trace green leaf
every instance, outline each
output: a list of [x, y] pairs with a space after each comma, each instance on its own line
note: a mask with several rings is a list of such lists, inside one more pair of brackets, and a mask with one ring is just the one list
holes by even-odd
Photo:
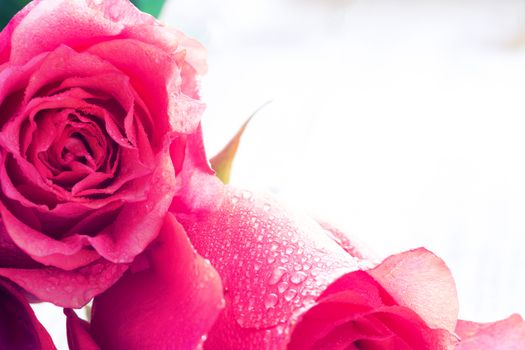
[[31, 1], [27, 0], [0, 0], [0, 28], [4, 28], [9, 22], [12, 17], [28, 3]]
[[132, 0], [132, 3], [138, 8], [142, 11], [150, 14], [155, 17], [159, 16], [165, 1], [166, 0]]
[[[4, 28], [9, 22], [11, 18], [27, 4], [31, 0], [0, 0], [0, 28]], [[156, 17], [159, 16], [163, 6], [166, 0], [132, 0], [136, 7], [142, 11], [150, 14]]]
[[268, 101], [260, 107], [246, 120], [238, 131], [230, 141], [217, 155], [210, 159], [211, 167], [216, 173], [216, 175], [223, 183], [228, 184], [230, 181], [230, 177], [233, 161], [237, 152], [241, 138], [247, 126], [253, 117], [263, 108], [272, 101]]

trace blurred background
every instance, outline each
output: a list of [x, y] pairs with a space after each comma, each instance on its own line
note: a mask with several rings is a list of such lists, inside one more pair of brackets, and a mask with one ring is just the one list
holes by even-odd
[[525, 315], [525, 164], [525, 2], [506, 0], [491, 1], [329, 0], [177, 0], [166, 3], [161, 17], [202, 41], [209, 49], [209, 72], [202, 82], [202, 95], [208, 106], [203, 123], [209, 155], [214, 155], [253, 111], [268, 100], [274, 101], [261, 110], [246, 131], [234, 164], [232, 184], [272, 192], [291, 205], [304, 207], [312, 214], [330, 221], [367, 244], [380, 256], [420, 246], [427, 247], [445, 260], [455, 276], [460, 300], [460, 317], [481, 321], [503, 318], [515, 311]]
[[[330, 221], [369, 246], [381, 256], [424, 245], [445, 260], [455, 276], [461, 306], [460, 317], [482, 322], [503, 318], [516, 311], [525, 316], [525, 164], [525, 1], [509, 0], [354, 0], [166, 0], [160, 18], [203, 42], [209, 51], [209, 73], [202, 81], [202, 96], [208, 107], [203, 120], [207, 148], [210, 156], [218, 152], [251, 113], [267, 101], [273, 102], [261, 110], [245, 132], [234, 166], [231, 182], [238, 186], [271, 192], [290, 205], [304, 208], [317, 217]], [[59, 337], [64, 327], [48, 312], [50, 305], [40, 305], [39, 317], [56, 328], [55, 337]]]

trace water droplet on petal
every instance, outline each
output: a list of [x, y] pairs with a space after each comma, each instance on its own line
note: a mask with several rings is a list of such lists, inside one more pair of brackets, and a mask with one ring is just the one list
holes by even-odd
[[284, 293], [284, 297], [286, 301], [290, 301], [296, 296], [297, 292], [295, 289], [289, 289]]
[[287, 272], [288, 272], [286, 268], [282, 267], [278, 267], [274, 269], [268, 281], [268, 284], [273, 285], [277, 284]]
[[290, 279], [291, 282], [295, 284], [298, 284], [302, 282], [306, 279], [307, 275], [307, 274], [301, 271], [298, 271], [293, 273]]
[[266, 309], [274, 308], [278, 301], [278, 297], [276, 294], [272, 293], [271, 293], [266, 296], [264, 303]]
[[279, 283], [277, 287], [279, 292], [282, 293], [287, 290], [287, 289], [289, 285], [288, 283], [283, 281], [284, 282]]

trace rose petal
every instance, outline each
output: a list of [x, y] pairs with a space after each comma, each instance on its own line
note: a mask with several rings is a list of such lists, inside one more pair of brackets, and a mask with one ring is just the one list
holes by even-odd
[[49, 335], [37, 319], [33, 311], [26, 300], [23, 295], [6, 281], [0, 278], [0, 349], [21, 349], [44, 350], [52, 350], [56, 349]]
[[116, 350], [121, 349], [194, 349], [199, 345], [216, 318], [222, 306], [222, 287], [219, 276], [208, 262], [197, 255], [186, 236], [184, 230], [171, 214], [168, 214], [158, 239], [142, 257], [147, 260], [147, 268], [137, 272], [130, 271], [118, 282], [106, 292], [96, 297], [94, 301], [91, 330], [95, 339], [103, 348]]
[[368, 272], [373, 278], [381, 284], [400, 305], [405, 306], [413, 310], [432, 328], [442, 328], [454, 333], [459, 308], [455, 283], [449, 269], [442, 260], [424, 248], [421, 248], [407, 252], [390, 256], [378, 266]]
[[53, 50], [61, 44], [80, 48], [102, 40], [107, 40], [107, 37], [119, 35], [126, 26], [146, 22], [152, 23], [153, 19], [137, 10], [129, 1], [119, 0], [93, 1], [72, 1], [68, 0], [50, 1], [36, 1], [29, 10], [25, 9], [23, 15], [17, 17], [16, 21], [2, 39], [10, 44], [10, 61], [15, 64], [22, 64], [39, 53]]
[[514, 350], [520, 350], [524, 348], [525, 342], [525, 323], [521, 316], [515, 314], [503, 320], [489, 323], [481, 323], [459, 320], [456, 329], [457, 334], [460, 336], [461, 340], [456, 349], [459, 350], [491, 350], [495, 349]]
[[170, 208], [170, 211], [177, 213], [191, 213], [206, 212], [217, 209], [220, 205], [221, 199], [223, 195], [224, 187], [217, 177], [213, 176], [214, 172], [209, 165], [206, 155], [203, 142], [201, 125], [194, 134], [180, 136], [173, 141], [171, 145], [170, 152], [172, 160], [177, 176], [176, 193]]
[[75, 312], [71, 309], [64, 309], [64, 313], [67, 317], [67, 321], [66, 325], [67, 329], [67, 335], [69, 350], [100, 350], [100, 348], [95, 342], [91, 336], [89, 332], [89, 323], [79, 318]]
[[21, 103], [23, 98], [23, 89], [27, 84], [31, 75], [40, 65], [45, 58], [47, 54], [42, 54], [33, 58], [25, 66], [7, 66], [4, 68], [0, 68], [0, 126], [2, 126], [11, 116], [15, 114]]
[[348, 253], [354, 257], [358, 258], [364, 261], [369, 261], [371, 268], [374, 264], [373, 259], [374, 254], [370, 252], [368, 248], [364, 246], [364, 244], [358, 241], [354, 238], [349, 237], [348, 235], [329, 223], [322, 221], [318, 220], [321, 227], [326, 230], [331, 237]]
[[51, 302], [59, 306], [71, 308], [80, 308], [90, 301], [94, 296], [99, 294], [105, 290], [121, 277], [128, 267], [126, 264], [115, 264], [99, 259], [91, 264], [72, 271], [67, 271], [52, 267], [41, 267], [33, 269], [7, 268], [0, 268], [0, 275], [10, 279], [31, 294], [35, 296], [38, 300]]
[[33, 260], [15, 244], [6, 231], [4, 225], [0, 221], [0, 266], [7, 266], [23, 268], [27, 268], [36, 267], [40, 265]]
[[67, 270], [72, 270], [90, 263], [98, 259], [100, 256], [96, 251], [85, 249], [89, 244], [88, 238], [78, 236], [72, 236], [59, 240], [54, 239], [28, 226], [12, 215], [0, 201], [0, 213], [2, 220], [0, 225], [4, 226], [5, 230], [16, 245], [34, 260], [46, 265], [56, 267]]
[[36, 4], [42, 0], [34, 0], [29, 3], [12, 18], [8, 24], [0, 33], [0, 69], [2, 64], [9, 60], [10, 53], [11, 49], [11, 38], [14, 30], [19, 24], [36, 5]]
[[[195, 131], [205, 106], [200, 101], [185, 95], [181, 92], [180, 70], [173, 54], [165, 52], [157, 47], [139, 41], [127, 39], [121, 39], [101, 43], [89, 48], [88, 52], [106, 60], [130, 77], [130, 81], [153, 115], [167, 115], [169, 124], [156, 123], [159, 130], [155, 130], [157, 137], [163, 139], [158, 135], [163, 135], [169, 131], [181, 133], [191, 133]], [[129, 52], [134, 52], [135, 60], [129, 60]]]
[[[394, 281], [385, 282], [390, 289], [385, 289], [367, 272], [361, 271], [368, 263], [347, 253], [331, 235], [310, 217], [287, 210], [270, 198], [254, 196], [251, 192], [238, 190], [225, 186], [223, 195], [215, 196], [207, 211], [203, 205], [192, 211], [178, 213], [178, 219], [182, 223], [198, 252], [210, 260], [222, 277], [225, 290], [226, 309], [221, 313], [205, 344], [205, 349], [231, 349], [264, 348], [271, 344], [272, 349], [284, 349], [296, 324], [307, 310], [326, 307], [329, 299], [339, 295], [347, 306], [330, 308], [330, 312], [323, 315], [328, 320], [319, 323], [306, 332], [311, 338], [295, 348], [302, 349], [316, 341], [320, 341], [319, 349], [331, 349], [342, 344], [348, 345], [359, 340], [338, 327], [356, 318], [363, 322], [363, 317], [377, 317], [373, 324], [375, 328], [387, 327], [392, 335], [377, 339], [368, 338], [371, 343], [380, 341], [393, 346], [403, 343], [423, 349], [448, 349], [456, 343], [455, 337], [445, 329], [435, 329], [409, 307], [411, 300], [396, 300], [387, 292], [394, 287]], [[415, 272], [408, 263], [401, 264], [397, 268], [408, 270], [396, 272], [402, 277]], [[379, 275], [391, 266], [396, 257], [389, 259], [374, 272]], [[435, 273], [437, 279], [450, 282], [442, 271], [431, 268], [429, 273]], [[444, 307], [434, 319], [448, 319], [450, 310]], [[422, 262], [423, 258], [411, 252], [400, 256]], [[402, 280], [399, 286], [401, 290], [407, 286]], [[309, 321], [301, 320], [300, 325], [305, 326]], [[432, 267], [435, 261], [429, 258]], [[433, 305], [431, 300], [426, 305]]]
[[231, 349], [262, 348], [271, 343], [277, 349], [285, 347], [292, 317], [298, 311], [313, 304], [315, 300], [330, 283], [346, 273], [358, 269], [358, 262], [337, 245], [314, 220], [307, 216], [290, 212], [270, 198], [258, 197], [249, 192], [226, 187], [224, 197], [216, 197], [214, 205], [219, 209], [193, 214], [179, 214], [178, 218], [185, 228], [197, 251], [210, 260], [221, 276], [225, 289], [226, 310], [220, 316], [206, 342], [206, 349]]
[[142, 252], [149, 243], [157, 236], [166, 213], [169, 207], [175, 191], [175, 175], [169, 154], [165, 153], [158, 155], [158, 167], [149, 180], [149, 190], [144, 201], [129, 203], [125, 204], [116, 218], [114, 223], [95, 236], [87, 238], [91, 244], [100, 255], [113, 262], [120, 263], [127, 263], [132, 262], [136, 255]]
[[[377, 348], [381, 343], [390, 344], [385, 348], [402, 349], [449, 349], [455, 346], [457, 340], [451, 332], [429, 324], [408, 305], [401, 304], [379, 283], [373, 278], [374, 272], [382, 269], [384, 264], [388, 269], [392, 260], [399, 256], [410, 259], [413, 252], [406, 252], [389, 257], [372, 270], [350, 272], [334, 282], [325, 290], [311, 309], [301, 315], [293, 331], [288, 349], [330, 349], [334, 347], [334, 341], [338, 344], [348, 344], [355, 342], [356, 346], [365, 348], [365, 343], [372, 348]], [[387, 285], [397, 293], [405, 287], [402, 281], [396, 286], [397, 279], [393, 276]], [[365, 330], [360, 327], [353, 329], [347, 328], [354, 323], [363, 326], [363, 322], [370, 323]], [[399, 265], [400, 271], [406, 267]], [[433, 255], [425, 250], [424, 254]]]

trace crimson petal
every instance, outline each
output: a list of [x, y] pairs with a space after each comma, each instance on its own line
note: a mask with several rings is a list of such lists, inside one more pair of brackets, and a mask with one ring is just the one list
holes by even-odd
[[95, 342], [91, 336], [89, 329], [89, 323], [79, 318], [76, 314], [72, 309], [64, 309], [64, 313], [67, 317], [66, 328], [67, 326], [67, 338], [68, 342], [69, 350], [100, 350], [100, 348]]
[[[366, 271], [371, 262], [349, 254], [342, 243], [310, 217], [288, 210], [271, 198], [257, 196], [252, 193], [225, 186], [223, 191], [208, 200], [186, 201], [197, 205], [197, 210], [180, 211], [177, 217], [184, 227], [198, 252], [210, 260], [222, 277], [225, 290], [226, 307], [219, 317], [205, 344], [206, 349], [234, 349], [257, 348], [285, 349], [296, 328], [306, 327], [310, 321], [301, 318], [311, 310], [315, 313], [328, 305], [329, 298], [341, 297], [345, 308], [329, 307], [329, 313], [321, 312], [328, 320], [306, 332], [322, 348], [331, 349], [334, 344], [359, 347], [360, 342], [367, 346], [382, 344], [414, 346], [421, 349], [445, 349], [454, 345], [457, 339], [449, 332], [454, 330], [451, 320], [456, 316], [454, 283], [446, 266], [428, 251], [420, 250], [401, 254], [388, 259], [374, 270]], [[418, 275], [427, 273], [413, 267], [417, 262], [431, 265], [427, 278], [436, 277], [435, 285], [445, 289], [444, 294], [450, 297], [452, 306], [438, 309], [434, 300], [422, 300], [424, 286], [416, 288], [406, 281], [410, 276], [416, 281], [426, 280]], [[389, 331], [361, 339], [344, 332], [344, 324], [355, 319], [362, 323], [370, 321], [374, 329]], [[402, 279], [396, 291], [395, 279], [388, 280], [386, 272], [398, 275]], [[405, 300], [399, 295], [405, 288], [414, 288]], [[434, 293], [428, 291], [428, 299], [433, 299]], [[429, 316], [430, 309], [439, 315]], [[304, 344], [292, 348], [305, 349]], [[336, 312], [344, 312], [337, 317]]]
[[222, 287], [219, 276], [210, 264], [196, 253], [186, 236], [184, 230], [171, 214], [168, 214], [158, 238], [137, 262], [136, 271], [131, 270], [111, 288], [95, 298], [93, 308], [91, 330], [96, 341], [102, 348], [115, 350], [124, 349], [128, 350], [137, 349], [145, 350], [152, 349], [194, 349], [202, 342], [222, 307]]
[[127, 269], [129, 265], [121, 264], [114, 264], [100, 259], [88, 265], [72, 271], [67, 271], [52, 267], [24, 268], [0, 268], [0, 276], [3, 276], [11, 280], [28, 292], [33, 295], [39, 300], [48, 300], [59, 306], [65, 307], [78, 308], [82, 307], [86, 304], [96, 295], [105, 290], [119, 279]]
[[6, 281], [0, 278], [0, 349], [54, 350], [56, 349], [49, 335], [37, 319], [33, 311], [22, 294]]

